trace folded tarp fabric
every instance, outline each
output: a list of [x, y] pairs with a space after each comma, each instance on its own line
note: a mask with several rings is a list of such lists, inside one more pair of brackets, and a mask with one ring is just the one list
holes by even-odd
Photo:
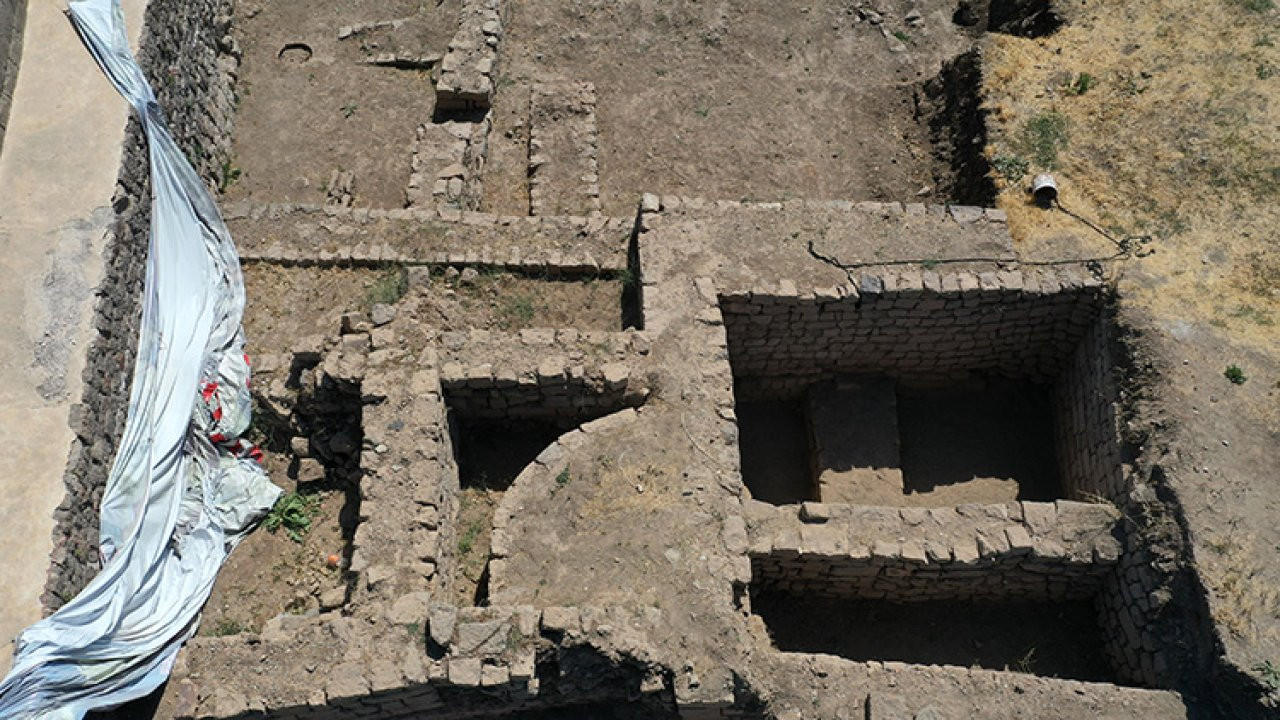
[[151, 88], [129, 49], [119, 0], [83, 0], [69, 4], [72, 23], [103, 72], [136, 111], [149, 144], [152, 203], [141, 325], [126, 422], [100, 505], [101, 571], [77, 597], [18, 636], [13, 667], [0, 686], [0, 718], [82, 718], [87, 711], [110, 708], [146, 695], [165, 682], [179, 648], [193, 634], [217, 572], [229, 552], [264, 516], [282, 492], [267, 479], [254, 451], [238, 438], [249, 424], [249, 368], [241, 326], [245, 294], [234, 244], [210, 193], [174, 141]]

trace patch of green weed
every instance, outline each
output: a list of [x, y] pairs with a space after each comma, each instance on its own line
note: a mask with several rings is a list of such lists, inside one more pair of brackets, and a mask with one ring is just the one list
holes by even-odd
[[1243, 371], [1239, 366], [1233, 364], [1228, 366], [1224, 372], [1224, 376], [1233, 384], [1238, 385], [1242, 385], [1247, 381], [1247, 377]]
[[400, 300], [408, 290], [408, 269], [401, 265], [397, 265], [387, 269], [375, 280], [366, 293], [366, 300], [368, 305], [381, 304], [392, 304]]
[[993, 168], [1010, 183], [1016, 183], [1024, 177], [1029, 170], [1029, 162], [1021, 156], [1009, 154], [1003, 154], [995, 157], [991, 163]]
[[1058, 169], [1058, 153], [1067, 147], [1069, 138], [1067, 118], [1059, 113], [1050, 111], [1033, 116], [1023, 127], [1019, 139], [1023, 154], [1029, 156], [1036, 166], [1048, 169]]
[[319, 510], [320, 497], [313, 495], [306, 495], [294, 491], [282, 495], [269, 512], [264, 522], [264, 527], [272, 533], [282, 529], [291, 540], [298, 543], [302, 542]]

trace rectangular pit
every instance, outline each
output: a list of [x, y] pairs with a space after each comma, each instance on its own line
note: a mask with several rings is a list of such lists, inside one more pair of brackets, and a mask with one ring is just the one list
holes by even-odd
[[[776, 503], [815, 500], [838, 503], [935, 507], [1026, 500], [1115, 498], [1123, 489], [1114, 403], [1116, 397], [1101, 282], [1077, 270], [976, 273], [915, 271], [886, 276], [867, 276], [847, 296], [777, 291], [722, 294], [721, 299], [738, 404], [743, 407], [741, 447], [743, 479], [756, 496]], [[808, 429], [806, 467], [796, 468], [794, 442], [775, 453], [770, 427], [795, 428], [795, 417], [769, 416], [799, 406]]]
[[883, 601], [818, 599], [778, 593], [758, 593], [751, 598], [754, 611], [764, 620], [776, 648], [781, 651], [832, 654], [856, 661], [892, 661], [931, 665], [949, 665], [1013, 671], [1051, 677], [1100, 682], [1116, 682], [1106, 659], [1093, 605], [1090, 601], [973, 603], [953, 602], [898, 604]]

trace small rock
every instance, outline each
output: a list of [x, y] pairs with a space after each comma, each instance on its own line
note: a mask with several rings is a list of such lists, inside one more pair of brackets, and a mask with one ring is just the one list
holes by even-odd
[[459, 278], [460, 285], [473, 285], [479, 277], [478, 271], [472, 267], [468, 267], [461, 271]]
[[325, 468], [319, 461], [309, 458], [300, 458], [296, 469], [295, 478], [298, 484], [301, 485], [323, 481], [326, 476]]
[[330, 437], [328, 445], [330, 452], [340, 455], [352, 455], [359, 449], [359, 445], [351, 436], [344, 432], [336, 432]]
[[387, 304], [379, 303], [372, 306], [370, 316], [372, 322], [375, 327], [383, 326], [394, 320], [397, 314], [397, 310], [394, 306]]
[[340, 587], [336, 587], [325, 591], [320, 595], [319, 600], [320, 606], [322, 610], [331, 610], [339, 608], [345, 604], [346, 598], [346, 592], [344, 588]]

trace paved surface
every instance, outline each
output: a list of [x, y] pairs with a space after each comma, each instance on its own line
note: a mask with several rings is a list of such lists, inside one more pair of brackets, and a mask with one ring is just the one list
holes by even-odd
[[[30, 0], [23, 52], [0, 167], [0, 298], [0, 453], [0, 643], [7, 647], [19, 631], [42, 616], [39, 599], [44, 583], [53, 526], [51, 514], [63, 497], [62, 475], [73, 436], [67, 424], [69, 406], [81, 396], [80, 376], [92, 332], [93, 289], [101, 276], [104, 232], [111, 217], [110, 202], [121, 157], [128, 108], [96, 68], [58, 5], [50, 0]], [[127, 21], [135, 48], [145, 0], [124, 0]], [[7, 648], [0, 648], [0, 672], [8, 669], [11, 658]]]

